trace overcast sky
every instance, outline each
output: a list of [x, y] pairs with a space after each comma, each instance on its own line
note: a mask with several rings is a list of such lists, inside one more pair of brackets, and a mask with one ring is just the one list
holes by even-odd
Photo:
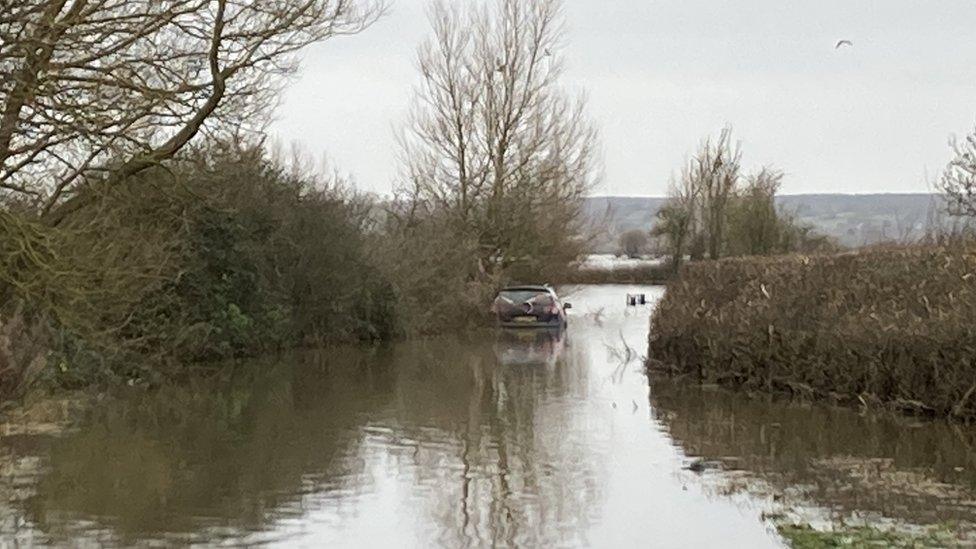
[[[664, 195], [669, 178], [703, 137], [729, 123], [743, 144], [746, 168], [769, 163], [787, 172], [784, 193], [837, 192], [921, 192], [949, 158], [948, 136], [970, 132], [976, 123], [976, 0], [566, 0], [565, 87], [587, 93], [589, 113], [601, 135], [604, 178], [595, 195]], [[360, 188], [386, 194], [397, 175], [393, 129], [403, 121], [418, 77], [415, 62], [417, 44], [428, 34], [424, 0], [393, 0], [389, 15], [362, 34], [317, 45], [306, 52], [299, 77], [287, 87], [273, 132], [282, 142], [297, 142], [314, 155], [325, 154], [337, 168], [354, 176]], [[854, 48], [834, 49], [840, 39], [853, 40]]]

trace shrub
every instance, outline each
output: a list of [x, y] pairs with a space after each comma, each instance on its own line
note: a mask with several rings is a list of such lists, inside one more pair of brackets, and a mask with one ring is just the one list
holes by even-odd
[[623, 254], [630, 258], [639, 258], [646, 250], [650, 242], [649, 233], [642, 230], [637, 229], [624, 232], [619, 239], [620, 249]]
[[400, 331], [395, 290], [374, 262], [375, 237], [367, 230], [373, 203], [333, 180], [293, 169], [271, 159], [260, 149], [212, 144], [166, 168], [150, 170], [106, 190], [95, 183], [88, 189], [87, 206], [68, 214], [57, 227], [44, 225], [28, 209], [0, 208], [0, 380], [0, 400], [17, 395], [35, 379], [45, 379], [62, 386], [72, 387], [137, 378], [156, 380], [165, 365], [249, 355], [295, 346], [311, 346], [340, 341], [391, 339]]
[[[83, 376], [91, 383], [100, 381], [101, 360], [124, 352], [118, 336], [132, 320], [132, 314], [140, 300], [163, 284], [167, 273], [174, 269], [176, 224], [171, 216], [160, 215], [157, 205], [142, 203], [123, 209], [119, 207], [125, 194], [121, 191], [105, 195], [90, 208], [67, 217], [56, 227], [43, 224], [32, 209], [9, 199], [0, 206], [0, 402], [20, 395], [33, 381], [53, 371], [62, 373], [65, 379]], [[69, 368], [64, 360], [64, 352], [70, 352], [78, 361]]]
[[705, 381], [725, 382], [752, 388], [788, 390], [814, 396], [837, 396], [859, 400], [878, 399], [894, 406], [945, 415], [976, 417], [976, 263], [976, 247], [970, 245], [890, 248], [831, 255], [733, 259], [688, 264], [672, 284], [653, 317], [650, 341], [650, 367], [692, 374]]
[[399, 222], [394, 215], [375, 236], [376, 263], [380, 266], [382, 277], [390, 282], [390, 292], [394, 295], [399, 332], [407, 334], [429, 334], [468, 328], [484, 322], [489, 311], [488, 305], [501, 284], [501, 277], [489, 272], [480, 255], [477, 238], [446, 216], [430, 214], [408, 222]]
[[338, 183], [287, 170], [281, 163], [267, 159], [260, 149], [239, 150], [215, 148], [191, 158], [178, 167], [176, 182], [159, 185], [142, 200], [176, 203], [182, 221], [179, 274], [141, 302], [124, 337], [144, 341], [145, 350], [168, 349], [180, 360], [208, 360], [259, 353], [277, 349], [339, 341], [384, 339], [393, 336], [389, 287], [371, 262], [368, 236], [364, 229], [371, 205]]

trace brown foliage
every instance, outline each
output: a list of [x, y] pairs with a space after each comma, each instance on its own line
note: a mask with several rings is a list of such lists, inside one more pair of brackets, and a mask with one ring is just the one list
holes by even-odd
[[408, 335], [437, 333], [471, 327], [484, 321], [488, 310], [488, 304], [501, 284], [500, 278], [489, 273], [479, 258], [477, 239], [464, 231], [457, 223], [442, 216], [429, 216], [410, 225], [403, 224], [392, 218], [376, 240], [376, 260], [381, 271], [395, 289], [397, 297], [396, 312], [403, 332]]
[[586, 269], [575, 266], [565, 270], [549, 281], [558, 284], [654, 284], [663, 285], [673, 278], [674, 270], [669, 262], [664, 262], [659, 264], [655, 264], [621, 267], [609, 269]]
[[650, 341], [650, 367], [698, 375], [701, 379], [764, 389], [783, 390], [819, 396], [833, 395], [861, 401], [880, 400], [899, 408], [970, 418], [976, 416], [976, 262], [976, 246], [971, 244], [946, 247], [881, 248], [837, 255], [734, 259], [688, 264], [673, 284], [653, 317]]

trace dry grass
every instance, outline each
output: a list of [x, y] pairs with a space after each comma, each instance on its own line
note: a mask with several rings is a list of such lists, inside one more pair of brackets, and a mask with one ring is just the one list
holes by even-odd
[[618, 267], [611, 269], [586, 269], [575, 266], [569, 267], [563, 272], [558, 274], [554, 282], [558, 284], [643, 284], [662, 285], [667, 283], [673, 276], [673, 270], [670, 264], [654, 264], [623, 267]]
[[903, 410], [964, 418], [976, 418], [976, 244], [879, 248], [835, 255], [732, 259], [688, 264], [670, 287], [653, 318], [650, 342], [651, 367], [679, 373], [693, 373], [705, 381], [729, 383], [754, 389], [785, 390], [811, 397], [830, 397], [868, 404], [878, 402]]

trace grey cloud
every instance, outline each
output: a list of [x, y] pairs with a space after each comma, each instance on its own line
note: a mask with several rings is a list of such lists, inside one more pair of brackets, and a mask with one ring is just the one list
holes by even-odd
[[[606, 179], [598, 193], [657, 195], [665, 193], [669, 176], [703, 136], [730, 122], [744, 143], [747, 164], [773, 163], [788, 173], [785, 192], [926, 191], [923, 174], [936, 172], [948, 157], [947, 136], [971, 130], [976, 117], [976, 42], [971, 35], [976, 22], [976, 2], [960, 0], [926, 1], [707, 1], [567, 0], [566, 87], [587, 92], [592, 117], [602, 133]], [[313, 152], [324, 151], [344, 170], [353, 173], [364, 188], [388, 193], [396, 170], [393, 129], [404, 118], [416, 78], [413, 52], [428, 30], [421, 0], [398, 0], [389, 16], [364, 34], [320, 45], [305, 54], [302, 74], [286, 92], [275, 129], [282, 140], [299, 142]], [[853, 40], [856, 46], [836, 51], [833, 46], [841, 38]]]

